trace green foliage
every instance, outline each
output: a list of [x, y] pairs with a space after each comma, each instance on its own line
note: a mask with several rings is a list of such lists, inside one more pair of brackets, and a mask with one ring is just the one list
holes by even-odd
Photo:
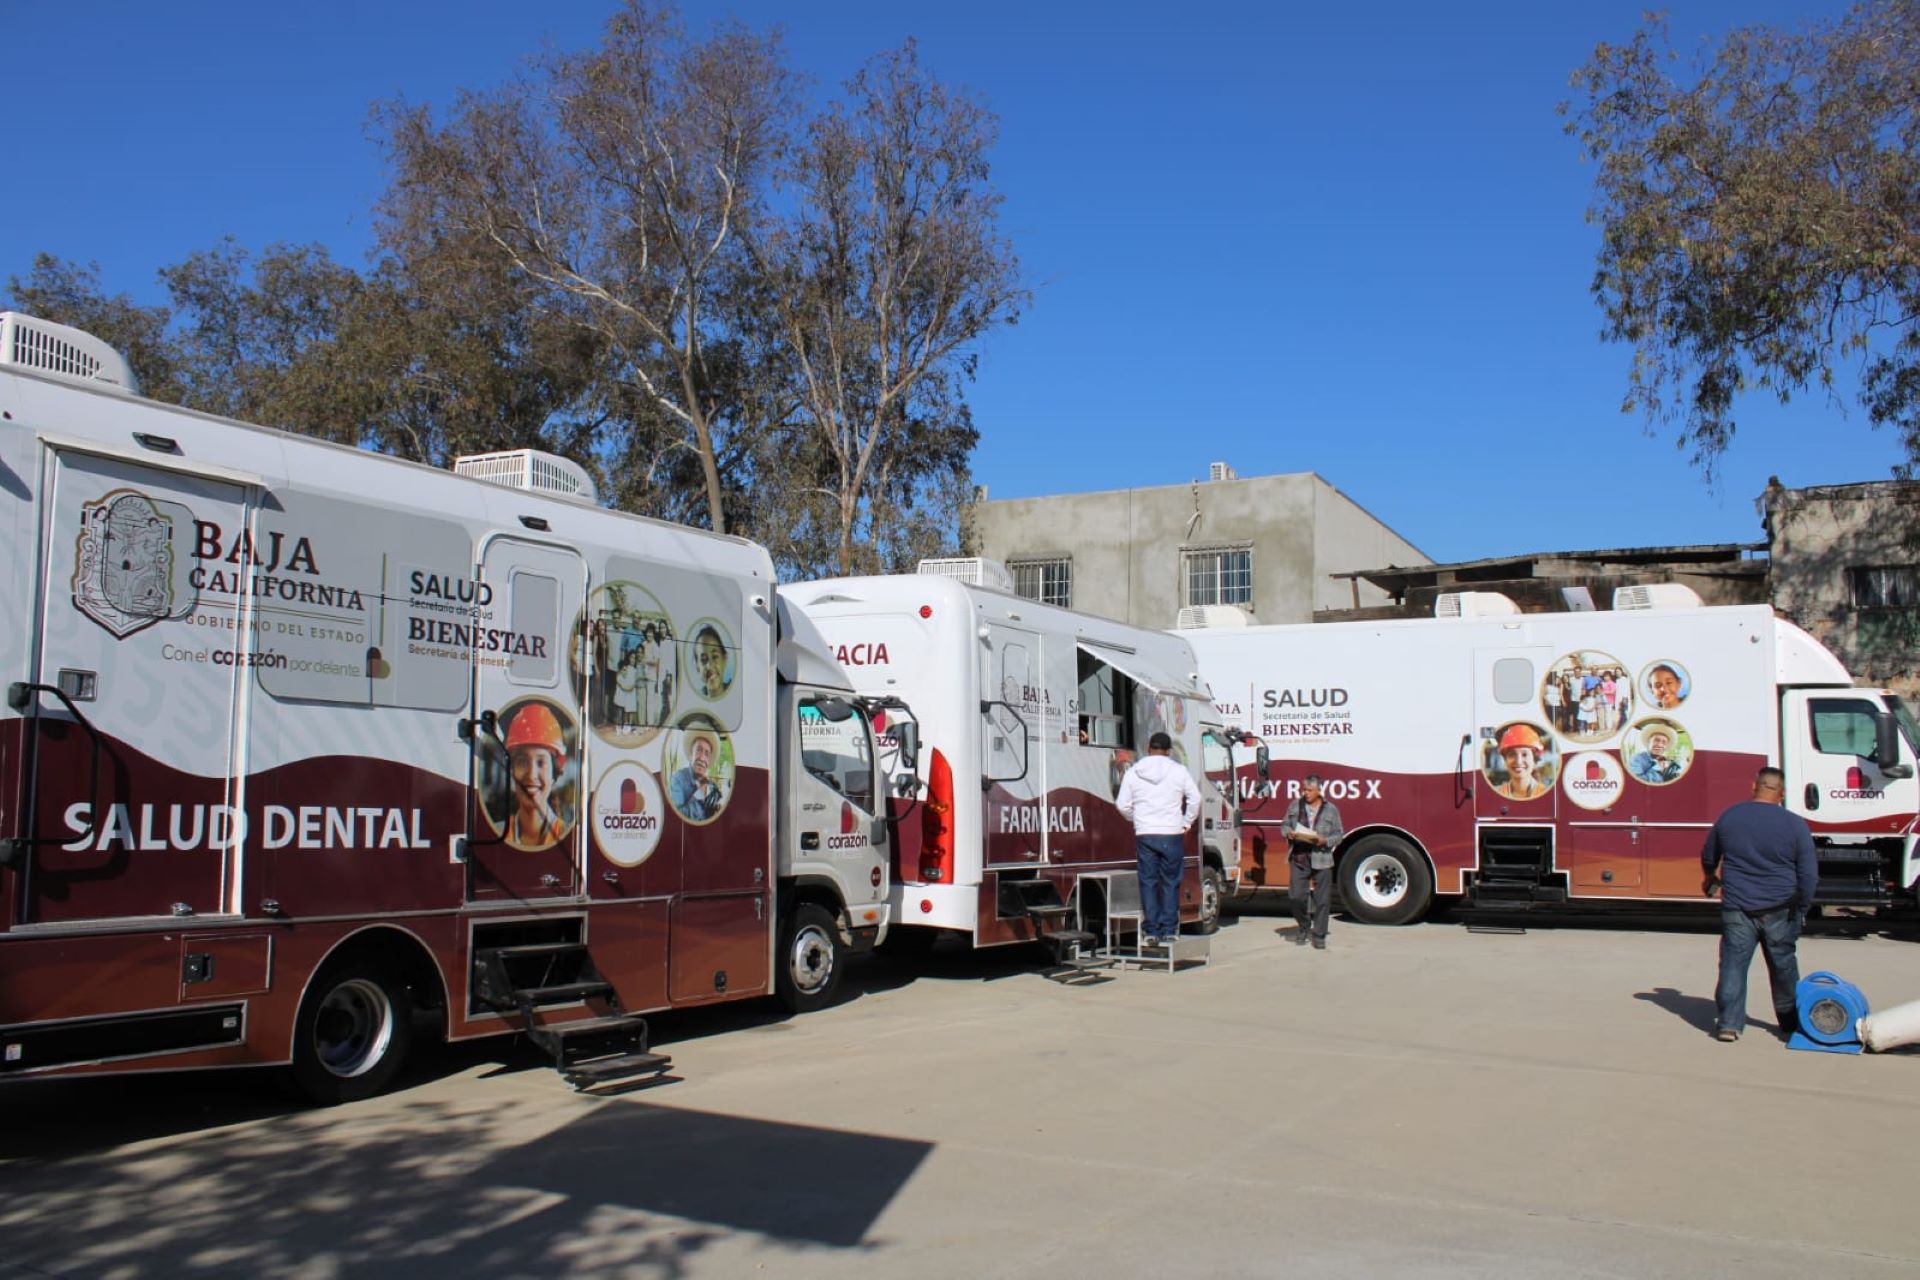
[[1561, 105], [1568, 131], [1599, 166], [1590, 218], [1602, 231], [1593, 291], [1605, 316], [1604, 337], [1633, 345], [1634, 356], [1624, 408], [1674, 425], [1708, 469], [1733, 437], [1739, 393], [1762, 389], [1785, 401], [1812, 388], [1834, 398], [1852, 381], [1872, 423], [1898, 431], [1911, 463], [1920, 461], [1920, 140], [1920, 7], [1911, 0], [1880, 0], [1795, 33], [1752, 27], [1730, 32], [1695, 71], [1682, 79], [1663, 22], [1652, 16], [1627, 45], [1602, 44], [1571, 81], [1581, 100]]

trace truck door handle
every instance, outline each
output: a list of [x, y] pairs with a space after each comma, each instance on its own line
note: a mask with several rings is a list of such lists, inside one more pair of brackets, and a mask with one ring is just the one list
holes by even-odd
[[1818, 784], [1809, 781], [1804, 790], [1805, 806], [1808, 810], [1816, 810], [1819, 806]]

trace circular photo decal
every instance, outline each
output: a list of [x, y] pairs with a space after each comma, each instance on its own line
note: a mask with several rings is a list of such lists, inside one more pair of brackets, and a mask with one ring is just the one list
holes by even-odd
[[1664, 659], [1649, 664], [1641, 673], [1639, 683], [1644, 708], [1649, 711], [1676, 709], [1683, 704], [1691, 691], [1691, 680], [1686, 668], [1673, 660]]
[[619, 866], [630, 868], [642, 865], [658, 846], [663, 823], [664, 804], [658, 783], [650, 771], [633, 762], [623, 761], [606, 770], [593, 790], [591, 832], [600, 854]]
[[663, 751], [662, 771], [667, 780], [668, 800], [674, 810], [689, 823], [704, 825], [718, 817], [730, 799], [734, 781], [734, 753], [730, 737], [708, 714], [694, 713], [682, 718]]
[[1682, 725], [1665, 718], [1649, 718], [1635, 724], [1621, 746], [1628, 774], [1640, 782], [1656, 785], [1667, 785], [1684, 776], [1691, 764], [1693, 753], [1691, 738]]
[[1559, 657], [1549, 668], [1542, 682], [1541, 706], [1553, 731], [1578, 743], [1597, 743], [1614, 737], [1626, 723], [1627, 709], [1631, 707], [1632, 682], [1624, 665], [1607, 653], [1591, 650], [1578, 650]]
[[1113, 750], [1109, 762], [1109, 785], [1110, 797], [1117, 799], [1118, 792], [1128, 770], [1134, 762], [1135, 756], [1131, 750], [1124, 748]]
[[497, 833], [514, 849], [535, 850], [550, 848], [565, 839], [576, 823], [579, 787], [577, 731], [569, 711], [546, 698], [530, 698], [508, 703], [497, 712], [498, 735], [482, 734], [478, 762], [482, 812]]
[[1526, 721], [1516, 721], [1502, 725], [1481, 740], [1482, 774], [1498, 794], [1511, 800], [1526, 801], [1540, 798], [1550, 794], [1558, 773], [1558, 758], [1550, 732], [1541, 726]]
[[1562, 789], [1569, 799], [1583, 809], [1599, 811], [1609, 808], [1615, 803], [1624, 787], [1624, 777], [1621, 763], [1612, 753], [1596, 751], [1575, 754], [1566, 760], [1562, 770]]
[[1186, 731], [1186, 710], [1185, 699], [1172, 695], [1167, 695], [1168, 709], [1167, 722], [1170, 726], [1172, 734], [1177, 738]]
[[693, 692], [706, 701], [717, 701], [724, 697], [736, 678], [737, 654], [730, 632], [721, 621], [711, 618], [701, 618], [689, 629], [686, 643], [687, 657], [683, 665]]
[[655, 596], [639, 583], [614, 580], [597, 589], [573, 629], [569, 661], [574, 683], [595, 734], [612, 745], [628, 749], [650, 742], [672, 720], [680, 674], [673, 622]]

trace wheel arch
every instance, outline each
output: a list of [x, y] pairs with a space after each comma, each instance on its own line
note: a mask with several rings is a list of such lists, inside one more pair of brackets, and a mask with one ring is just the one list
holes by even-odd
[[[361, 959], [378, 959], [405, 985], [416, 1009], [426, 1008], [437, 1011], [437, 1038], [445, 1039], [450, 987], [438, 958], [418, 935], [393, 924], [374, 924], [361, 927], [337, 940], [305, 977], [295, 1010], [304, 1009], [318, 979], [339, 963]], [[289, 1026], [286, 1059], [291, 1061], [297, 1022]]]
[[822, 907], [840, 921], [847, 915], [847, 902], [841, 885], [831, 878], [820, 874], [805, 874], [782, 881], [783, 899], [781, 906], [783, 911], [808, 903]]
[[1350, 851], [1362, 841], [1373, 836], [1385, 835], [1397, 838], [1409, 845], [1424, 860], [1437, 891], [1438, 879], [1437, 866], [1431, 854], [1420, 840], [1405, 828], [1393, 824], [1376, 822], [1367, 824], [1344, 833], [1335, 855], [1336, 871], [1341, 870]]

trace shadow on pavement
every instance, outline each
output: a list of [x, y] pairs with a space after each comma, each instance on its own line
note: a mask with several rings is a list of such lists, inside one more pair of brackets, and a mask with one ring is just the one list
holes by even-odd
[[625, 1274], [681, 1275], [689, 1258], [740, 1232], [798, 1248], [854, 1249], [932, 1149], [930, 1143], [620, 1101], [596, 1103], [567, 1123], [526, 1138], [524, 1128], [553, 1112], [424, 1099], [401, 1107], [350, 1107], [288, 1115], [283, 1122], [207, 1131], [188, 1141], [69, 1160], [21, 1159], [0, 1167], [0, 1239], [7, 1240], [7, 1262], [32, 1274], [109, 1274], [129, 1280], [178, 1275], [352, 1274], [356, 1276]]

